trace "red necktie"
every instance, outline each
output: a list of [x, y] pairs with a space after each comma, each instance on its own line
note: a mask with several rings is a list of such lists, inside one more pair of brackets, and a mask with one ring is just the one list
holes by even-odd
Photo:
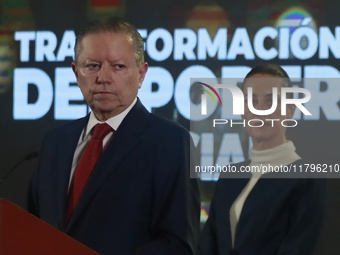
[[73, 179], [71, 183], [68, 198], [68, 203], [65, 217], [67, 221], [72, 214], [82, 193], [85, 186], [102, 152], [103, 148], [103, 140], [106, 136], [112, 129], [108, 124], [104, 123], [95, 125], [91, 140], [87, 144], [77, 165], [74, 174]]

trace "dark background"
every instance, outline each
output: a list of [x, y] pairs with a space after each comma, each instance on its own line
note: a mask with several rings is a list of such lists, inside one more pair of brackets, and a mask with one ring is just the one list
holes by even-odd
[[[198, 7], [217, 6], [222, 9], [227, 20], [223, 22], [232, 30], [237, 27], [253, 28], [273, 25], [273, 20], [285, 9], [291, 6], [303, 6], [312, 14], [319, 26], [335, 27], [339, 25], [340, 2], [332, 1], [287, 1], [242, 0], [234, 1], [158, 0], [93, 0], [89, 1], [73, 0], [20, 0], [16, 1], [8, 0], [0, 0], [0, 43], [9, 42], [8, 47], [12, 54], [12, 68], [22, 66], [34, 66], [42, 69], [50, 75], [52, 81], [54, 81], [54, 67], [70, 66], [70, 60], [60, 63], [43, 63], [29, 62], [24, 65], [18, 61], [18, 45], [11, 41], [15, 30], [49, 30], [61, 37], [65, 30], [78, 28], [90, 19], [101, 16], [114, 15], [126, 18], [138, 28], [145, 28], [150, 29], [163, 27], [170, 31], [175, 28], [181, 28], [186, 27], [188, 21]], [[11, 81], [0, 80], [0, 160], [0, 179], [28, 154], [39, 150], [40, 143], [46, 131], [67, 121], [56, 121], [53, 117], [53, 106], [48, 114], [41, 119], [20, 121], [13, 119], [13, 92]], [[307, 160], [332, 164], [340, 163], [339, 135], [340, 125], [339, 121], [328, 121], [323, 118], [319, 121], [300, 121], [298, 127], [293, 130], [289, 130], [289, 136], [294, 142], [300, 155]], [[330, 179], [326, 203], [326, 219], [318, 249], [316, 254], [325, 255], [340, 254], [340, 179]], [[5, 197], [25, 209], [26, 195], [30, 175], [35, 165], [37, 158], [29, 160], [24, 160], [0, 185], [0, 197]], [[226, 62], [209, 59], [205, 61], [175, 62], [170, 59], [161, 64], [147, 58], [149, 65], [166, 66], [175, 79], [185, 67], [195, 64], [203, 64], [213, 70], [220, 70], [221, 66], [243, 65], [250, 66], [257, 64], [261, 60], [247, 61], [240, 57], [235, 60]], [[305, 61], [290, 59], [277, 62], [282, 65], [306, 65], [313, 64], [334, 66], [340, 70], [338, 59], [321, 60], [311, 59]], [[199, 181], [202, 195], [202, 203], [208, 205], [214, 190], [215, 181]], [[168, 105], [154, 110], [156, 113], [172, 120], [174, 105], [173, 99]], [[215, 18], [208, 15], [196, 21], [197, 26], [204, 26]], [[180, 116], [175, 120], [189, 129], [189, 121]], [[3, 69], [0, 58], [0, 74], [10, 76], [10, 71]]]

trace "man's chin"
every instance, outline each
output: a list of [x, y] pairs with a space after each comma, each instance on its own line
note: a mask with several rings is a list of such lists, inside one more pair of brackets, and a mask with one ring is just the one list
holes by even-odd
[[122, 105], [113, 106], [111, 105], [102, 105], [92, 108], [92, 110], [95, 114], [96, 112], [96, 116], [99, 115], [103, 115], [111, 117], [115, 116], [123, 112], [127, 107]]

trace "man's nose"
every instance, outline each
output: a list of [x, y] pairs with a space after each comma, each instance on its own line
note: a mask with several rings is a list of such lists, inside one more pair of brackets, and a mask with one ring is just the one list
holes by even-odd
[[112, 75], [111, 66], [109, 65], [103, 64], [99, 70], [97, 74], [97, 80], [96, 80], [98, 84], [107, 84], [111, 82]]

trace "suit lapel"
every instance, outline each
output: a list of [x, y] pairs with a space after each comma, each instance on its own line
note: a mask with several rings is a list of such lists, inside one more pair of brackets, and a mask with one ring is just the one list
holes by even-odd
[[58, 153], [59, 157], [57, 161], [57, 165], [56, 168], [58, 169], [57, 180], [57, 195], [58, 221], [58, 225], [64, 228], [65, 222], [64, 218], [66, 206], [68, 191], [70, 172], [72, 167], [72, 163], [75, 149], [76, 149], [79, 139], [81, 133], [88, 120], [88, 116], [83, 118], [76, 122], [71, 126], [66, 129], [63, 135], [60, 139], [60, 145], [59, 143]]
[[[259, 189], [267, 188], [262, 186], [263, 181], [263, 177], [259, 177], [259, 179], [250, 192], [246, 198], [244, 202], [243, 207], [241, 213], [239, 217], [239, 220], [236, 231], [234, 247], [240, 247], [244, 242], [244, 241], [249, 234], [250, 229], [248, 225], [246, 220], [250, 217], [254, 217], [254, 210], [249, 209], [255, 206], [256, 207], [258, 203], [258, 198], [256, 198], [259, 193], [258, 194]], [[251, 176], [250, 174], [249, 179], [247, 179], [239, 193], [241, 193], [248, 183], [250, 180]], [[270, 192], [270, 190], [264, 190], [264, 192]], [[250, 161], [249, 162], [249, 163], [244, 165], [249, 165]]]
[[103, 154], [96, 166], [87, 184], [76, 208], [72, 216], [68, 225], [67, 230], [71, 227], [78, 217], [90, 202], [94, 199], [96, 194], [106, 180], [108, 180], [110, 175], [115, 174], [119, 174], [119, 164], [128, 157], [128, 156], [138, 145], [140, 143], [139, 134], [143, 132], [147, 125], [147, 118], [149, 113], [138, 100], [136, 104], [124, 119]]
[[[232, 246], [233, 248], [232, 241], [231, 232], [230, 213], [230, 209], [233, 204], [248, 183], [251, 177], [250, 173], [245, 172], [243, 173], [239, 173], [233, 174], [231, 175], [235, 175], [236, 179], [230, 176], [226, 181], [227, 181], [224, 186], [225, 190], [224, 194], [228, 194], [228, 201], [226, 210], [228, 211], [228, 218], [227, 218], [229, 231], [228, 232], [228, 238], [225, 239], [230, 241], [229, 242], [228, 244], [231, 250]], [[242, 217], [243, 209], [239, 218], [239, 221], [236, 227], [235, 232], [234, 248], [237, 248], [239, 241], [239, 236], [240, 222], [242, 225], [242, 220], [244, 217], [243, 215]], [[245, 166], [249, 165], [250, 161], [251, 160], [247, 160], [236, 164], [236, 168], [239, 169], [244, 166]]]

